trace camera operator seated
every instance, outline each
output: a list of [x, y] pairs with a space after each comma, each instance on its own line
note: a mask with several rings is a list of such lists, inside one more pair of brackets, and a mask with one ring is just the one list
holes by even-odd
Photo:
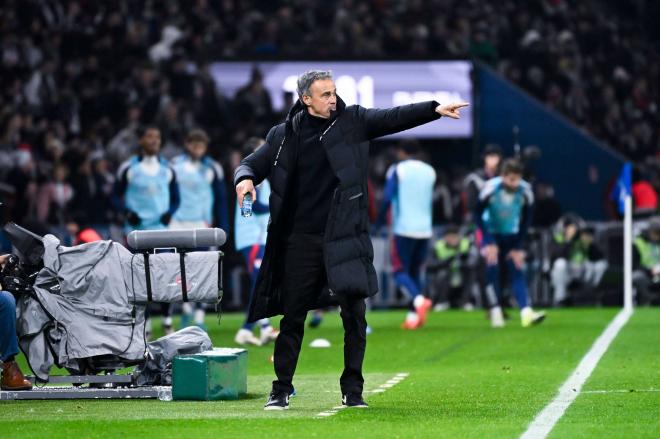
[[472, 310], [474, 305], [471, 300], [472, 290], [476, 281], [475, 274], [478, 257], [477, 251], [468, 238], [461, 235], [458, 226], [450, 225], [445, 228], [442, 238], [435, 242], [430, 260], [427, 266], [428, 285], [431, 290], [429, 295], [435, 302], [434, 311], [441, 311], [453, 307], [461, 307], [465, 310]]
[[[25, 379], [18, 365], [14, 359], [18, 352], [18, 343], [16, 333], [16, 307], [15, 300], [12, 294], [2, 290], [0, 285], [0, 361], [2, 359], [0, 388], [3, 390], [30, 390], [32, 386], [31, 382]], [[9, 255], [2, 255], [0, 258], [0, 266], [4, 267]]]
[[560, 220], [560, 226], [551, 245], [551, 257], [553, 261], [551, 277], [554, 294], [554, 306], [560, 306], [570, 304], [572, 299], [568, 295], [568, 285], [575, 281], [579, 281], [586, 292], [593, 294], [600, 282], [608, 266], [604, 253], [594, 242], [594, 229], [585, 225], [582, 219], [568, 216]]

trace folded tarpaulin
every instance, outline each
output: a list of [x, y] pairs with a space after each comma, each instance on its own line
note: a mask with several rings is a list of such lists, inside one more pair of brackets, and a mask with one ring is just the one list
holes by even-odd
[[212, 349], [212, 343], [207, 333], [202, 329], [195, 326], [185, 328], [166, 336], [160, 338], [152, 342], [148, 343], [147, 356], [146, 362], [137, 367], [134, 373], [136, 377], [136, 383], [138, 386], [149, 385], [172, 385], [172, 362], [175, 356], [199, 353]]

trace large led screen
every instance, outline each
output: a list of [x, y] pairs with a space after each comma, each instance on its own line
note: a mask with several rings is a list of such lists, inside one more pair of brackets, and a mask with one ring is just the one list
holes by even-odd
[[[227, 96], [233, 97], [237, 91], [249, 81], [253, 67], [257, 66], [263, 74], [265, 87], [269, 90], [274, 109], [280, 111], [284, 104], [284, 91], [295, 92], [297, 75], [310, 69], [332, 70], [339, 95], [347, 105], [358, 104], [368, 108], [384, 108], [416, 102], [434, 100], [443, 103], [454, 101], [472, 101], [472, 86], [470, 78], [471, 64], [465, 61], [405, 62], [320, 62], [216, 62], [211, 65], [211, 73], [220, 91]], [[472, 109], [468, 107], [462, 110], [460, 120], [439, 120], [390, 137], [445, 138], [464, 138], [472, 136]]]

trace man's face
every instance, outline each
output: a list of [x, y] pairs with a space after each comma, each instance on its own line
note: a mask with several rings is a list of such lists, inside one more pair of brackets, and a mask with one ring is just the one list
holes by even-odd
[[453, 247], [458, 247], [458, 246], [460, 242], [460, 237], [458, 234], [454, 233], [450, 233], [446, 235], [445, 236], [445, 242], [446, 242], [448, 246]]
[[205, 142], [197, 141], [191, 142], [186, 142], [186, 148], [188, 152], [193, 160], [199, 160], [206, 154], [207, 150], [207, 145]]
[[502, 176], [502, 182], [506, 190], [513, 192], [517, 190], [520, 184], [521, 178], [522, 176], [519, 174], [513, 173], [509, 173]]
[[146, 155], [155, 155], [159, 153], [161, 142], [161, 134], [159, 130], [154, 128], [149, 128], [143, 135], [140, 139], [140, 145]]
[[498, 154], [489, 154], [485, 156], [484, 161], [484, 166], [486, 170], [487, 170], [491, 173], [496, 173], [500, 163], [501, 159], [500, 155]]
[[589, 232], [583, 231], [580, 235], [580, 239], [584, 245], [589, 246], [593, 243], [594, 239], [594, 235]]
[[311, 96], [303, 96], [302, 98], [303, 102], [307, 107], [310, 114], [314, 116], [325, 118], [329, 118], [332, 111], [336, 111], [337, 98], [335, 85], [333, 79], [322, 79], [313, 82], [309, 89]]
[[659, 242], [660, 240], [660, 232], [654, 230], [649, 232], [649, 237], [651, 241], [655, 242]]

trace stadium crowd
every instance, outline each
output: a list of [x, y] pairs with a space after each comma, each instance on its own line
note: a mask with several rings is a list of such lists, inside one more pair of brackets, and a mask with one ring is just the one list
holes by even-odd
[[[635, 160], [638, 168], [635, 175], [638, 192], [645, 195], [651, 213], [657, 210], [657, 194], [660, 189], [660, 141], [658, 29], [652, 25], [659, 8], [654, 2], [640, 0], [625, 8], [595, 0], [573, 4], [560, 0], [458, 1], [454, 0], [357, 2], [348, 0], [330, 2], [290, 1], [117, 1], [9, 0], [0, 11], [0, 82], [5, 85], [0, 93], [0, 191], [4, 204], [3, 219], [31, 225], [36, 231], [51, 230], [61, 235], [77, 234], [91, 224], [105, 237], [111, 224], [125, 220], [112, 201], [118, 166], [137, 150], [139, 127], [157, 125], [162, 136], [162, 155], [169, 159], [182, 152], [186, 135], [194, 128], [203, 128], [209, 137], [209, 152], [224, 168], [224, 175], [231, 175], [241, 157], [240, 147], [252, 136], [261, 135], [284, 115], [274, 109], [257, 68], [235, 96], [221, 95], [209, 71], [209, 63], [216, 60], [253, 59], [296, 59], [314, 51], [317, 58], [381, 59], [386, 58], [468, 58], [481, 60], [600, 140]], [[471, 210], [467, 207], [464, 184], [466, 174], [438, 174], [434, 194], [436, 223], [469, 223]], [[539, 215], [549, 227], [563, 214], [549, 186], [540, 184], [535, 187], [536, 209], [545, 209], [553, 215]], [[390, 150], [374, 158], [375, 196], [380, 201], [387, 168], [396, 158]]]

